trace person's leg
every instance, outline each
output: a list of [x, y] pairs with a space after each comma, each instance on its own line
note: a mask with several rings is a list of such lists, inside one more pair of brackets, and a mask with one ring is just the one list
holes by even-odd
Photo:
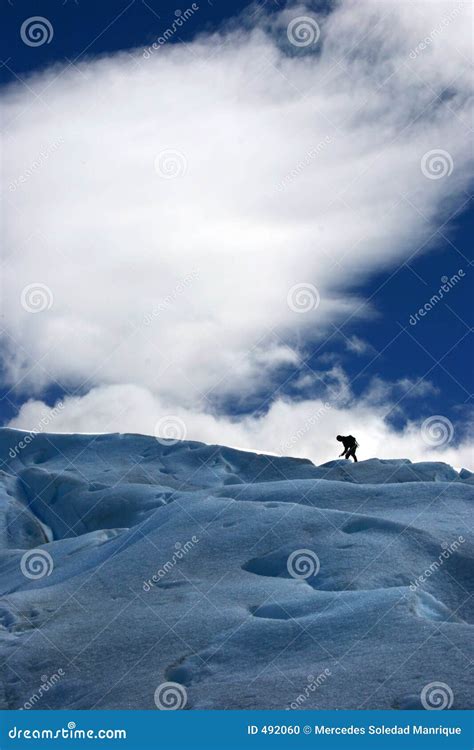
[[349, 459], [350, 455], [350, 450], [347, 450], [344, 455], [344, 457], [347, 461]]
[[354, 462], [357, 462], [358, 460], [356, 454], [356, 449], [355, 447], [351, 449], [349, 454], [354, 460]]

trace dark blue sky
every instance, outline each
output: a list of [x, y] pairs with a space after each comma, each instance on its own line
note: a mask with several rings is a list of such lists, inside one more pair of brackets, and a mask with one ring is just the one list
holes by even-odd
[[[26, 0], [20, 3], [5, 0], [2, 4], [3, 15], [2, 22], [3, 50], [2, 59], [7, 59], [10, 70], [2, 68], [2, 81], [6, 82], [14, 78], [13, 72], [18, 75], [66, 59], [73, 61], [86, 55], [94, 56], [119, 50], [149, 45], [166, 29], [175, 18], [175, 10], [185, 11], [192, 3], [165, 2], [161, 0], [132, 0], [96, 2], [90, 0], [45, 0], [39, 8], [35, 0]], [[202, 0], [199, 4], [199, 13], [189, 19], [172, 41], [176, 43], [192, 38], [196, 32], [211, 29], [220, 24], [223, 19], [230, 18], [246, 7], [248, 3], [231, 0]], [[38, 15], [46, 16], [54, 28], [54, 36], [50, 43], [31, 49], [22, 43], [19, 31], [22, 23], [26, 18]], [[277, 6], [273, 1], [268, 4]]]
[[[376, 319], [349, 321], [325, 343], [319, 346], [309, 364], [317, 368], [320, 356], [338, 352], [340, 361], [352, 379], [355, 392], [362, 394], [373, 377], [396, 381], [405, 377], [429, 379], [439, 391], [419, 398], [404, 398], [401, 402], [406, 416], [419, 417], [439, 413], [460, 424], [472, 405], [472, 243], [473, 217], [472, 206], [468, 194], [461, 210], [434, 237], [430, 248], [416, 253], [410, 262], [398, 268], [391, 268], [367, 280], [363, 286], [353, 290], [361, 296], [370, 298], [379, 315]], [[152, 0], [141, 0], [103, 3], [86, 0], [46, 0], [40, 6], [31, 0], [10, 3], [3, 1], [1, 84], [6, 84], [53, 63], [78, 59], [151, 44], [176, 17], [177, 3]], [[202, 0], [198, 11], [171, 41], [176, 44], [190, 39], [198, 32], [210, 29], [241, 11], [247, 3], [225, 0]], [[19, 31], [23, 20], [40, 12], [50, 20], [55, 32], [51, 42], [38, 47], [29, 47], [21, 41]], [[466, 276], [415, 326], [409, 324], [410, 317], [440, 288], [442, 277], [450, 277], [462, 268]], [[343, 335], [350, 337], [355, 335], [368, 342], [379, 356], [372, 351], [356, 356], [347, 352]], [[10, 391], [8, 399], [2, 399], [0, 417], [4, 423], [15, 411], [16, 402]], [[52, 402], [61, 394], [57, 388], [47, 393], [47, 401]], [[291, 393], [292, 377], [281, 387]], [[395, 412], [391, 417], [396, 422], [404, 418]], [[179, 6], [182, 12], [191, 4], [187, 2]], [[278, 4], [267, 2], [267, 9]], [[235, 403], [230, 409], [240, 411]], [[258, 399], [253, 406], [259, 408]]]

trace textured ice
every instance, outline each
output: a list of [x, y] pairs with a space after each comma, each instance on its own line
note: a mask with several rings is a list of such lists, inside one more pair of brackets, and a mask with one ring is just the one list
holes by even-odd
[[[473, 549], [468, 527], [472, 524], [473, 474], [439, 463], [415, 463], [405, 460], [333, 461], [317, 468], [310, 461], [254, 454], [195, 442], [168, 443], [138, 435], [36, 435], [25, 442], [25, 433], [0, 429], [0, 542], [1, 548], [0, 653], [4, 664], [0, 708], [155, 709], [154, 692], [159, 684], [170, 680], [185, 687], [188, 708], [419, 708], [422, 689], [431, 683], [445, 683], [453, 694], [452, 708], [471, 708], [472, 589]], [[309, 574], [288, 564], [295, 553], [317, 563]], [[46, 563], [42, 577], [32, 577], [26, 563], [38, 553]], [[60, 674], [46, 690], [38, 690], [48, 677]]]

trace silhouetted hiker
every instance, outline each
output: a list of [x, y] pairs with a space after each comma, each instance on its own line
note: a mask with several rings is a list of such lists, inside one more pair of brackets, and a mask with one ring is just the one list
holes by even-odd
[[348, 460], [351, 456], [356, 463], [358, 460], [356, 456], [356, 450], [358, 446], [357, 440], [351, 435], [345, 436], [338, 435], [336, 439], [340, 442], [342, 442], [344, 447], [344, 451], [340, 455], [340, 457], [344, 456]]

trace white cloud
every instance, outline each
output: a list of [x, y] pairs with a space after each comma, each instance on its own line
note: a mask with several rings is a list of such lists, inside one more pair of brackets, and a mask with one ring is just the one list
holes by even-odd
[[386, 404], [397, 399], [397, 404], [405, 399], [418, 399], [439, 393], [439, 389], [428, 379], [414, 379], [405, 377], [391, 383], [377, 376], [371, 379], [365, 397], [368, 402], [374, 404]]
[[[271, 391], [279, 370], [299, 361], [302, 347], [326, 334], [330, 323], [375, 312], [349, 290], [366, 275], [401, 262], [429, 240], [439, 221], [458, 205], [469, 174], [468, 98], [471, 82], [465, 59], [470, 54], [468, 4], [414, 60], [409, 54], [457, 5], [449, 2], [407, 3], [351, 0], [320, 20], [321, 36], [314, 54], [291, 47], [286, 38], [286, 24], [291, 14], [314, 14], [303, 7], [269, 20], [262, 16], [258, 27], [202, 36], [190, 45], [165, 45], [147, 60], [139, 50], [83, 62], [76, 67], [49, 70], [1, 94], [6, 132], [4, 176], [11, 215], [6, 230], [4, 325], [13, 342], [5, 376], [30, 395], [57, 381], [91, 393], [65, 411], [72, 424], [90, 432], [121, 388], [135, 388], [141, 403], [150, 399], [155, 411], [185, 409], [199, 439], [221, 431], [220, 442], [245, 440], [237, 424], [209, 416], [212, 401], [236, 393], [241, 399], [262, 389]], [[419, 165], [424, 154], [435, 147], [449, 152], [454, 164], [452, 175], [436, 181], [425, 178]], [[306, 314], [295, 313], [287, 304], [288, 289], [303, 281], [317, 286], [321, 304]], [[43, 313], [31, 314], [21, 307], [21, 290], [35, 282], [47, 285], [54, 301]], [[171, 180], [157, 173], [156, 156], [173, 149], [181, 175]], [[308, 163], [281, 190], [281, 183], [309, 153]], [[271, 417], [261, 422], [254, 437], [263, 439]], [[294, 407], [278, 402], [269, 411], [288, 410]], [[133, 415], [122, 417], [125, 430]], [[92, 401], [99, 415], [88, 410]]]
[[436, 395], [439, 393], [439, 389], [432, 383], [428, 380], [424, 379], [416, 380], [406, 377], [397, 381], [395, 385], [404, 395], [405, 397], [416, 398], [424, 397], [430, 395]]
[[[310, 458], [316, 465], [338, 457], [340, 445], [335, 441], [336, 434], [354, 434], [360, 443], [359, 458], [409, 458], [413, 461], [431, 460], [447, 462], [459, 468], [472, 466], [472, 444], [451, 442], [435, 447], [424, 439], [420, 425], [410, 421], [402, 432], [398, 432], [384, 422], [384, 416], [391, 407], [390, 402], [374, 405], [369, 399], [363, 398], [356, 403], [346, 401], [344, 392], [333, 397], [329, 388], [325, 398], [304, 400], [292, 403], [283, 399], [275, 400], [266, 414], [235, 419], [179, 407], [172, 411], [147, 389], [133, 385], [98, 387], [83, 397], [65, 398], [62, 408], [51, 409], [38, 401], [31, 401], [23, 405], [18, 416], [9, 425], [27, 430], [47, 422], [49, 432], [128, 432], [156, 435], [156, 423], [169, 417], [178, 418], [178, 423], [186, 428], [178, 437], [215, 444], [224, 444], [241, 449]], [[454, 442], [459, 438], [454, 424]]]
[[366, 341], [355, 335], [352, 335], [345, 340], [345, 346], [347, 350], [354, 354], [361, 355], [371, 353], [375, 353], [375, 349]]

